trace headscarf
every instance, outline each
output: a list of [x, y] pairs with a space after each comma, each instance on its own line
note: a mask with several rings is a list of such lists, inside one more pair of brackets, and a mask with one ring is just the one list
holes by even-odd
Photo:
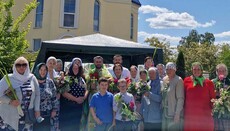
[[[20, 57], [14, 62], [13, 69], [13, 73], [12, 77], [13, 77], [21, 82], [22, 84], [29, 80], [29, 78], [31, 78], [33, 76], [30, 71], [29, 65], [27, 59], [24, 58], [24, 57]], [[23, 75], [22, 75], [18, 73], [15, 65], [20, 61], [23, 60], [27, 65], [26, 69]]]
[[[55, 60], [53, 61], [57, 62], [57, 59], [55, 57], [51, 56], [47, 59], [46, 64], [48, 68], [48, 62], [51, 60]], [[54, 68], [53, 71], [53, 78], [55, 78], [59, 77], [56, 71], [55, 70]], [[47, 78], [50, 78], [50, 75], [48, 71]]]
[[71, 76], [79, 76], [78, 75], [80, 72], [80, 70], [77, 75], [75, 75], [73, 71], [73, 66], [76, 60], [79, 60], [80, 62], [79, 68], [81, 65], [82, 67], [82, 60], [80, 58], [76, 57], [77, 58], [73, 58], [69, 69], [69, 73], [67, 73]]
[[47, 59], [46, 63], [47, 65], [50, 60], [55, 60], [53, 61], [57, 62], [57, 59], [55, 57], [51, 56]]
[[[34, 74], [37, 79], [40, 80], [45, 80], [47, 76], [48, 72], [48, 68], [45, 63], [40, 63], [36, 66]], [[40, 70], [42, 66], [45, 66], [47, 71], [45, 76], [43, 77], [42, 78], [39, 72], [39, 70]]]
[[[159, 88], [159, 90], [161, 85], [160, 82], [159, 74], [157, 68], [153, 67], [150, 67], [148, 71], [148, 72], [151, 71], [155, 71], [156, 75], [156, 78], [154, 80], [150, 80], [151, 83], [150, 84], [151, 87]], [[152, 91], [152, 88], [151, 89]]]
[[[205, 79], [202, 74], [200, 74], [202, 75], [197, 77], [193, 76], [193, 86], [196, 86], [198, 84], [202, 86], [203, 88], [203, 83]], [[198, 65], [203, 72], [203, 68], [201, 64], [202, 63], [197, 62], [193, 62], [195, 63], [192, 63], [192, 69], [193, 67], [193, 66]]]

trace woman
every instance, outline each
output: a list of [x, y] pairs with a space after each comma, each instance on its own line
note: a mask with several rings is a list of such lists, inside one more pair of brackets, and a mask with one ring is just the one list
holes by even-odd
[[35, 124], [34, 126], [34, 130], [37, 131], [43, 130], [44, 131], [57, 131], [58, 129], [58, 124], [56, 120], [55, 122], [55, 117], [57, 113], [57, 111], [59, 104], [56, 95], [56, 88], [52, 80], [47, 78], [47, 75], [48, 69], [45, 63], [41, 63], [36, 66], [36, 67], [34, 75], [35, 75], [38, 81], [40, 89], [40, 97], [41, 95], [40, 106], [41, 116], [46, 119], [40, 124]]
[[212, 106], [211, 99], [215, 98], [214, 86], [213, 82], [209, 80], [204, 78], [202, 74], [203, 70], [202, 66], [200, 63], [196, 62], [192, 64], [192, 71], [193, 75], [185, 78], [184, 80], [185, 96], [185, 101], [184, 128], [185, 131], [189, 131], [194, 130], [192, 131], [198, 130], [213, 131], [214, 129], [214, 122], [211, 114], [212, 112]]
[[70, 85], [70, 90], [62, 94], [63, 98], [61, 98], [60, 118], [60, 122], [61, 130], [65, 131], [72, 130], [80, 130], [80, 121], [82, 114], [82, 113], [83, 102], [86, 100], [88, 93], [84, 79], [81, 77], [82, 75], [81, 73], [83, 69], [82, 66], [82, 62], [78, 63], [79, 59], [81, 62], [81, 59], [79, 58], [74, 58], [72, 61], [68, 74], [68, 75], [70, 78], [69, 87]]
[[144, 97], [142, 98], [141, 107], [141, 111], [140, 111], [143, 117], [144, 121], [144, 130], [147, 131], [161, 131], [162, 119], [161, 103], [162, 99], [161, 92], [161, 85], [158, 72], [156, 68], [152, 67], [150, 67], [148, 71], [149, 76], [150, 80], [148, 83], [148, 84], [150, 87], [150, 91], [148, 91], [144, 93]]
[[130, 67], [131, 83], [133, 83], [134, 84], [139, 81], [138, 69], [137, 66], [133, 65]]
[[183, 81], [180, 77], [176, 75], [176, 66], [174, 63], [170, 62], [169, 61], [166, 65], [166, 74], [167, 74], [163, 79], [162, 95], [163, 99], [162, 101], [163, 111], [162, 130], [168, 131], [173, 130], [179, 131], [182, 130], [182, 118], [181, 118], [183, 115], [184, 97], [184, 90]]
[[[7, 91], [9, 86], [6, 82], [6, 77], [2, 78], [0, 82], [0, 115], [2, 119], [3, 123], [0, 124], [1, 128], [5, 128], [2, 130], [8, 130], [13, 129], [17, 131], [18, 130], [24, 130], [31, 131], [33, 126], [34, 125], [25, 121], [25, 116], [26, 112], [31, 109], [35, 111], [35, 117], [39, 119], [40, 113], [40, 107], [39, 109], [40, 103], [40, 94], [38, 82], [35, 76], [32, 73], [31, 75], [28, 62], [24, 57], [20, 57], [14, 62], [13, 69], [13, 74], [9, 74], [9, 77], [12, 84], [12, 86], [15, 90], [18, 100], [14, 100], [10, 99], [6, 93], [6, 89]], [[24, 116], [20, 118], [17, 108], [19, 105], [22, 109]]]
[[57, 71], [56, 73], [55, 69], [57, 65], [57, 59], [54, 57], [52, 56], [48, 58], [46, 62], [47, 68], [48, 66], [48, 71], [47, 78], [49, 78], [53, 80], [55, 80], [53, 79], [59, 77]]
[[118, 80], [121, 79], [125, 79], [129, 85], [130, 83], [130, 78], [128, 77], [124, 78], [126, 77], [122, 75], [123, 69], [122, 65], [120, 64], [115, 64], [113, 67], [114, 77], [113, 75], [113, 80], [112, 84], [109, 85], [109, 87], [108, 91], [112, 93], [113, 94], [120, 92], [119, 91], [117, 87], [118, 83]]
[[163, 64], [159, 64], [155, 67], [157, 67], [159, 74], [160, 80], [164, 80], [162, 79], [164, 78], [166, 74], [165, 73], [165, 66]]
[[[60, 77], [56, 71], [55, 70], [55, 69], [57, 65], [57, 59], [55, 57], [51, 56], [47, 59], [46, 64], [46, 65], [48, 69], [47, 78], [53, 80], [55, 83], [55, 80], [59, 77]], [[58, 101], [57, 105], [57, 109], [56, 116], [54, 118], [55, 122], [52, 124], [56, 124], [54, 126], [58, 128], [59, 128], [59, 116], [60, 112], [59, 114], [60, 110], [60, 94], [58, 93], [56, 94]]]
[[[218, 64], [216, 67], [216, 73], [217, 77], [216, 78], [212, 80], [214, 82], [215, 86], [216, 98], [218, 99], [220, 96], [220, 89], [225, 88], [225, 89], [230, 86], [230, 79], [226, 76], [228, 76], [228, 69], [226, 65], [224, 64]], [[218, 130], [230, 129], [230, 120], [224, 119], [215, 119], [215, 130], [220, 131]]]
[[[217, 92], [216, 97], [219, 98], [219, 90], [222, 88], [228, 88], [226, 87], [230, 86], [230, 80], [228, 77], [227, 79], [228, 73], [228, 69], [226, 65], [224, 64], [218, 64], [216, 67], [216, 73], [217, 77], [216, 78], [211, 81], [213, 81], [215, 85], [215, 89]], [[221, 84], [220, 86], [218, 83], [219, 81]]]

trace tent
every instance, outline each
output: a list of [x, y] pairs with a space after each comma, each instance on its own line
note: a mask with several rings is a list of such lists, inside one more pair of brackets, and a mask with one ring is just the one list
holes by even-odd
[[74, 57], [78, 57], [82, 59], [83, 63], [93, 63], [93, 57], [97, 56], [98, 55], [102, 56], [104, 60], [104, 63], [109, 64], [114, 63], [112, 62], [114, 54], [118, 54], [122, 55], [123, 59], [123, 66], [128, 67], [132, 65], [144, 64], [144, 58], [147, 56], [153, 56], [154, 51], [156, 51], [154, 59], [155, 64], [164, 62], [163, 61], [163, 53], [162, 49], [155, 49], [154, 47], [143, 44], [138, 43], [117, 38], [97, 33], [98, 34], [93, 34], [89, 35], [76, 37], [72, 38], [60, 39], [48, 41], [43, 41], [37, 58], [35, 62], [35, 66], [36, 65], [41, 62], [46, 62], [46, 59], [51, 56], [58, 58], [63, 60], [63, 62], [70, 62]]

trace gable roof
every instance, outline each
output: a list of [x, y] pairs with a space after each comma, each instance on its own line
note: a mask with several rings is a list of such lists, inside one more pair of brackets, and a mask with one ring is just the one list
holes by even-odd
[[[35, 66], [36, 65], [41, 62], [45, 62], [48, 57], [51, 56], [62, 59], [64, 61], [71, 61], [73, 57], [77, 57], [81, 58], [84, 63], [88, 63], [92, 62], [94, 56], [101, 55], [104, 59], [104, 63], [112, 63], [113, 56], [116, 54], [119, 54], [123, 56], [123, 61], [125, 66], [128, 67], [133, 64], [135, 65], [143, 63], [145, 57], [148, 56], [152, 56], [155, 50], [155, 48], [151, 46], [144, 44], [137, 43], [132, 41], [125, 40], [118, 38], [101, 34], [97, 33], [99, 34], [94, 34], [83, 36], [76, 37], [72, 38], [60, 39], [47, 41], [43, 41], [39, 53], [35, 62]], [[162, 49], [157, 49], [156, 54], [154, 58], [155, 63], [162, 63], [163, 61], [163, 53]]]

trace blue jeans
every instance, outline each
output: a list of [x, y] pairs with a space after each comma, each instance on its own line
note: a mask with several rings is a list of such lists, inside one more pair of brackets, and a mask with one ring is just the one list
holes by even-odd
[[96, 124], [95, 131], [109, 131], [107, 130], [111, 127], [112, 123], [105, 123], [101, 125]]

